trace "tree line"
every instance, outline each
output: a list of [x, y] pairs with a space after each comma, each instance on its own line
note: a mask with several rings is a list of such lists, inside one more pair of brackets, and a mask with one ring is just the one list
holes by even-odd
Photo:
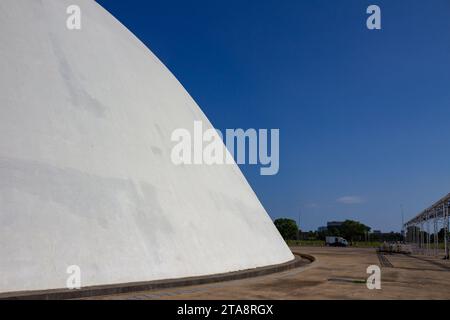
[[324, 240], [328, 236], [335, 236], [342, 237], [351, 242], [358, 241], [401, 241], [401, 234], [392, 232], [387, 234], [369, 234], [372, 228], [358, 221], [350, 220], [346, 220], [339, 226], [329, 228], [320, 232], [318, 231], [302, 232], [299, 229], [297, 224], [294, 220], [285, 218], [275, 219], [274, 223], [280, 233], [285, 240]]

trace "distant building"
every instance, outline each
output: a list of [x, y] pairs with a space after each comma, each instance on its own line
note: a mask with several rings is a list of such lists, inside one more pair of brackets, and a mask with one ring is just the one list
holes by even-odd
[[401, 233], [397, 232], [382, 232], [378, 230], [374, 230], [373, 232], [369, 234], [369, 237], [371, 241], [385, 241], [389, 242], [396, 241], [401, 241], [403, 238]]
[[338, 228], [342, 226], [343, 222], [339, 221], [329, 221], [331, 222], [327, 222], [327, 227], [328, 229], [333, 228]]
[[336, 228], [338, 228], [342, 226], [343, 222], [339, 221], [329, 221], [328, 223], [327, 221], [327, 226], [324, 226], [318, 227], [318, 232], [326, 232], [331, 229]]

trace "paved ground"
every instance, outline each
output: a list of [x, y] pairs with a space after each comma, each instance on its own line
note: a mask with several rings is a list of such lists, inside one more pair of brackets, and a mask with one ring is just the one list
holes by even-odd
[[[143, 292], [104, 297], [100, 299], [272, 299], [441, 299], [450, 299], [450, 263], [434, 257], [425, 256], [387, 255], [379, 257], [374, 249], [309, 247], [293, 247], [293, 251], [310, 254], [316, 257], [317, 261], [309, 266], [281, 273], [256, 278], [204, 285]], [[368, 290], [365, 283], [368, 276], [365, 269], [370, 265], [379, 265], [382, 271], [381, 278], [382, 290]]]

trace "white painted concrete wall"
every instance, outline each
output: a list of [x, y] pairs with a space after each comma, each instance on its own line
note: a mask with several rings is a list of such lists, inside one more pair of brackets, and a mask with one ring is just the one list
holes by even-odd
[[[62, 288], [66, 286], [66, 268], [73, 264], [81, 266], [83, 286], [163, 279], [212, 274], [282, 263], [294, 258], [237, 166], [174, 166], [170, 159], [170, 134], [177, 127], [191, 128], [195, 119], [209, 124], [204, 114], [176, 79], [152, 53], [122, 25], [92, 0], [0, 0], [0, 292]], [[79, 4], [82, 10], [82, 31], [69, 31], [66, 27], [66, 7], [71, 4]]]

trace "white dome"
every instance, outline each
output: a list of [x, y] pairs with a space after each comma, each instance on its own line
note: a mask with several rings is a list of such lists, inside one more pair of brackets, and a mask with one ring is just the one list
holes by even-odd
[[[123, 283], [214, 274], [283, 263], [294, 258], [251, 188], [236, 165], [174, 165], [171, 160], [171, 134], [175, 128], [191, 128], [195, 120], [211, 125], [198, 106], [166, 67], [131, 33], [93, 0], [0, 0], [0, 292], [62, 288], [66, 286], [67, 266], [80, 265], [82, 286]], [[73, 4], [80, 5], [82, 14], [82, 30], [67, 30], [67, 7]]]

